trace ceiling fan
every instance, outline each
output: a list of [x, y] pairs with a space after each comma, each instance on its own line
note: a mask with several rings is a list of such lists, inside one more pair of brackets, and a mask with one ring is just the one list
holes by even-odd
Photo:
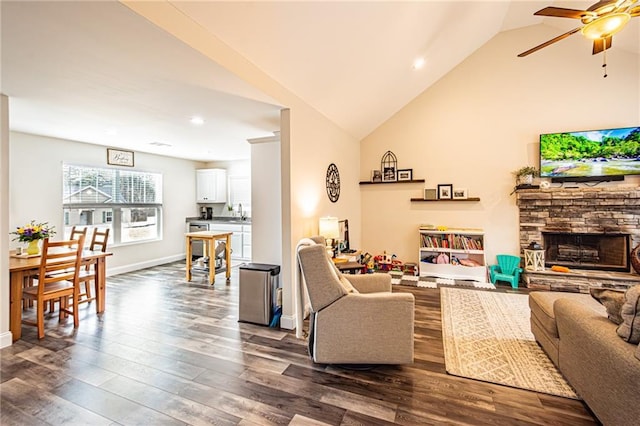
[[585, 37], [593, 40], [593, 54], [599, 54], [612, 46], [612, 36], [623, 28], [631, 18], [640, 16], [640, 1], [634, 0], [602, 0], [590, 6], [587, 10], [570, 9], [557, 7], [546, 7], [534, 13], [533, 15], [565, 18], [580, 19], [583, 25], [567, 32], [519, 54], [518, 57], [524, 57], [580, 31]]

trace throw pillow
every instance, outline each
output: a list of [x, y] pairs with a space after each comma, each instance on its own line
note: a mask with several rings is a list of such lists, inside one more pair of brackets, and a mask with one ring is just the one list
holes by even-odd
[[635, 285], [627, 290], [625, 294], [625, 301], [621, 310], [621, 315], [623, 322], [617, 327], [617, 334], [626, 341], [633, 344], [640, 344], [640, 285]]
[[620, 290], [604, 288], [590, 288], [590, 295], [606, 308], [609, 320], [618, 325], [622, 323], [623, 320], [620, 314], [621, 309], [624, 302], [625, 294], [625, 290]]

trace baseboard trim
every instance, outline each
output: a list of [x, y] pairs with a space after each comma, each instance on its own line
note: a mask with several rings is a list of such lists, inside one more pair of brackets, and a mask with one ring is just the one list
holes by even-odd
[[296, 317], [294, 316], [286, 315], [287, 316], [283, 315], [280, 320], [280, 328], [290, 330], [294, 330], [296, 327]]
[[5, 331], [7, 332], [0, 333], [0, 349], [3, 348], [7, 347], [12, 345], [13, 341], [12, 337], [12, 333], [9, 331]]
[[158, 259], [154, 259], [149, 261], [142, 262], [111, 268], [107, 267], [107, 271], [106, 275], [111, 276], [120, 274], [139, 270], [156, 266], [181, 260], [185, 260], [185, 254], [180, 254], [178, 255], [174, 255]]

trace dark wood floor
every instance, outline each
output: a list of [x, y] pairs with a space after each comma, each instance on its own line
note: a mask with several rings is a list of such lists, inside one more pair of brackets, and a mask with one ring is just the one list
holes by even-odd
[[38, 341], [34, 327], [24, 326], [22, 340], [1, 351], [1, 425], [118, 425], [180, 425], [255, 425], [278, 424], [306, 425], [463, 424], [473, 425], [516, 424], [578, 425], [598, 423], [581, 402], [447, 375], [445, 371], [442, 342], [439, 291], [433, 289], [394, 287], [394, 291], [410, 291], [416, 295], [415, 362], [409, 366], [380, 366], [368, 371], [354, 371], [331, 366], [315, 365], [308, 359], [304, 342], [288, 331], [238, 323], [238, 272], [234, 267], [231, 284], [226, 284], [223, 275], [218, 275], [215, 286], [209, 287], [200, 276], [191, 283], [184, 282], [183, 262], [108, 278], [107, 311], [98, 318], [92, 305], [83, 305], [80, 326], [75, 332], [70, 322], [59, 326], [55, 318], [48, 321], [45, 340]]

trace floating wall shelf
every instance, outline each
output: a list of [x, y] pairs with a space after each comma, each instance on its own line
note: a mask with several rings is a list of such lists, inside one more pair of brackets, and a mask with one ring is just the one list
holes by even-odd
[[414, 180], [398, 181], [389, 181], [381, 182], [361, 181], [358, 183], [361, 185], [368, 185], [389, 184], [395, 184], [416, 183], [424, 183], [426, 179], [412, 179]]
[[411, 198], [410, 202], [476, 202], [480, 201], [480, 197], [468, 197], [470, 198], [462, 199], [431, 199], [415, 198]]

